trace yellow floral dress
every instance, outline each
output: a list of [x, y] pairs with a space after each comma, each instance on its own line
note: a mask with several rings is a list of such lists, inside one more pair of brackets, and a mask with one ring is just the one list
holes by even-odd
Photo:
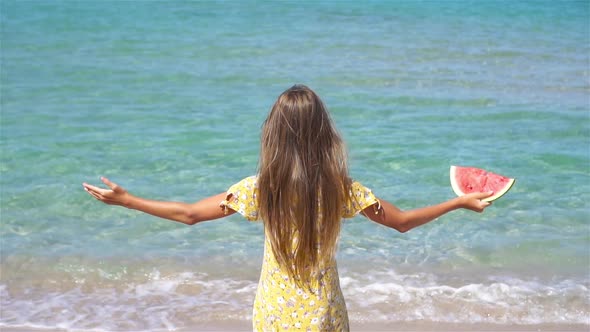
[[[311, 286], [311, 290], [299, 288], [279, 266], [274, 256], [268, 237], [266, 235], [262, 269], [253, 309], [253, 331], [349, 331], [347, 310], [340, 286], [336, 262], [334, 258], [322, 265], [319, 272], [318, 283]], [[258, 220], [257, 191], [257, 176], [250, 176], [228, 188], [226, 200], [220, 203], [223, 209], [229, 208], [239, 213], [249, 220], [254, 221]], [[369, 189], [355, 181], [352, 185], [352, 193], [353, 197], [342, 213], [343, 218], [351, 218], [366, 208], [379, 202]]]

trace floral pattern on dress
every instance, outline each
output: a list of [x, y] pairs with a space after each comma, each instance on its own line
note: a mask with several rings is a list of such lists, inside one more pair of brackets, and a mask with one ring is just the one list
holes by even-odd
[[[349, 331], [349, 326], [346, 305], [341, 291], [335, 257], [321, 263], [321, 270], [312, 278], [316, 281], [307, 289], [300, 288], [279, 266], [273, 253], [269, 238], [266, 234], [263, 260], [261, 274], [253, 308], [253, 331]], [[219, 204], [224, 209], [229, 208], [239, 213], [248, 220], [253, 221], [258, 220], [257, 191], [257, 176], [250, 176], [235, 184], [228, 189], [226, 199]], [[351, 189], [351, 198], [344, 208], [343, 218], [351, 218], [363, 210], [379, 202], [370, 190], [357, 182], [353, 182]]]

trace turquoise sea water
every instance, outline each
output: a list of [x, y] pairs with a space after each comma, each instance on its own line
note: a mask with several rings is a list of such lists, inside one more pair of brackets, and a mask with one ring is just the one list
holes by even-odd
[[275, 98], [293, 83], [305, 83], [321, 95], [349, 146], [352, 175], [379, 195], [406, 210], [454, 197], [447, 178], [450, 164], [480, 166], [517, 179], [515, 187], [482, 215], [459, 210], [403, 235], [359, 217], [345, 221], [338, 258], [343, 290], [352, 321], [396, 322], [409, 320], [522, 324], [590, 322], [590, 6], [587, 1], [531, 2], [430, 2], [398, 1], [302, 3], [216, 2], [107, 2], [1, 1], [1, 46], [0, 183], [1, 191], [0, 326], [60, 327], [87, 330], [144, 330], [186, 328], [201, 321], [249, 320], [262, 256], [262, 227], [235, 216], [190, 227], [95, 202], [82, 190], [81, 182], [97, 183], [104, 174], [136, 194], [155, 199], [192, 201], [223, 191], [242, 178], [256, 172], [260, 126]]

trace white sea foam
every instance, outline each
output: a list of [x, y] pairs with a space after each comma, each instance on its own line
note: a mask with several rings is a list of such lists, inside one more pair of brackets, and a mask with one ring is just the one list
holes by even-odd
[[477, 323], [522, 324], [563, 323], [590, 324], [590, 293], [587, 283], [565, 280], [552, 284], [523, 280], [515, 278], [489, 278], [486, 282], [457, 285], [444, 285], [433, 274], [418, 279], [404, 275], [398, 275], [390, 271], [356, 276], [342, 279], [342, 286], [351, 314], [351, 319], [365, 320], [365, 311], [370, 310], [381, 314], [369, 319], [373, 320], [398, 321], [426, 320], [453, 323], [466, 322]]
[[161, 277], [156, 274], [154, 278], [144, 283], [123, 283], [114, 288], [102, 288], [82, 287], [78, 285], [64, 292], [47, 292], [40, 290], [31, 289], [17, 297], [13, 295], [6, 284], [0, 288], [2, 299], [2, 315], [0, 323], [5, 326], [53, 327], [99, 331], [138, 330], [152, 330], [156, 329], [173, 330], [188, 325], [192, 322], [230, 319], [249, 320], [256, 285], [253, 281], [222, 279], [210, 280], [204, 274], [182, 273], [175, 275]]
[[[173, 330], [188, 327], [198, 322], [231, 320], [249, 320], [256, 287], [256, 281], [224, 278], [215, 279], [206, 274], [188, 272], [164, 275], [155, 269], [144, 282], [124, 281], [112, 287], [74, 283], [68, 291], [52, 292], [41, 289], [28, 289], [24, 292], [13, 292], [10, 285], [1, 285], [2, 307], [1, 326], [53, 327], [94, 331], [148, 330]], [[492, 278], [486, 282], [451, 286], [437, 283], [437, 277], [431, 274], [411, 275], [397, 274], [393, 271], [381, 271], [363, 275], [355, 273], [340, 279], [352, 321], [389, 322], [423, 320], [438, 322], [459, 323], [537, 324], [551, 323], [590, 324], [590, 292], [587, 285], [567, 279], [552, 285], [512, 278]]]

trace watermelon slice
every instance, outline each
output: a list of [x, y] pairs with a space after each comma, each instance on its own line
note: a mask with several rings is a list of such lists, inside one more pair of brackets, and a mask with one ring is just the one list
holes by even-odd
[[483, 199], [483, 201], [494, 201], [502, 196], [511, 188], [515, 181], [515, 179], [496, 174], [482, 169], [472, 167], [450, 166], [450, 180], [453, 191], [459, 196], [475, 192], [487, 192], [492, 191], [495, 193], [490, 197]]

